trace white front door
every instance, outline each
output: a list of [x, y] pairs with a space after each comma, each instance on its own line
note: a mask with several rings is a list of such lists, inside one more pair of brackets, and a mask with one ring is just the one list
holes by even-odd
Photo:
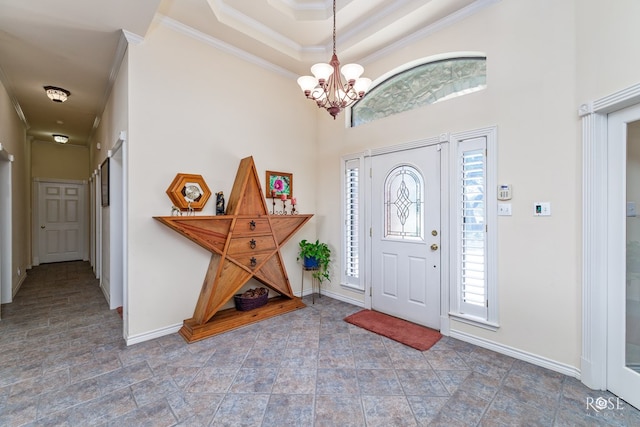
[[609, 217], [608, 221], [609, 249], [609, 275], [607, 283], [607, 334], [607, 389], [637, 408], [640, 408], [640, 214], [638, 210], [640, 206], [640, 104], [610, 114], [608, 121], [608, 152], [609, 156], [608, 177]]
[[372, 171], [371, 176], [371, 211], [372, 227], [371, 231], [372, 309], [440, 330], [440, 155], [439, 146], [431, 145], [373, 156], [371, 160]]
[[83, 259], [83, 245], [85, 237], [84, 222], [85, 207], [84, 196], [84, 185], [79, 183], [57, 182], [38, 182], [38, 211], [39, 223], [36, 228], [39, 232], [38, 263], [45, 263], [78, 260]]

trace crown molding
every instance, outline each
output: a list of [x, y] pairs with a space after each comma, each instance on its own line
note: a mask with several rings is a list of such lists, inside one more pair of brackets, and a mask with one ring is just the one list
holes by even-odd
[[9, 81], [1, 66], [0, 66], [0, 82], [4, 87], [11, 102], [17, 114], [19, 119], [27, 130], [31, 127], [30, 126], [22, 109], [19, 102], [15, 96], [15, 91]]
[[271, 71], [281, 75], [286, 78], [291, 79], [295, 79], [299, 76], [294, 73], [257, 56], [249, 53], [230, 44], [208, 35], [166, 16], [160, 16], [158, 19], [161, 24], [175, 31], [211, 46], [219, 50], [237, 57], [243, 60]]
[[464, 19], [475, 14], [484, 9], [503, 0], [478, 0], [471, 4], [406, 37], [381, 49], [370, 55], [364, 58], [360, 62], [364, 64], [370, 63], [397, 51], [417, 41], [435, 33]]

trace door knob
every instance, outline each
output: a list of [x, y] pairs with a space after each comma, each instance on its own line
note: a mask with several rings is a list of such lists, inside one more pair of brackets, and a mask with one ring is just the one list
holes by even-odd
[[41, 225], [40, 228], [43, 229], [45, 228], [45, 225]]
[[433, 244], [430, 246], [431, 250], [435, 251], [436, 250], [440, 247], [438, 245], [434, 243], [435, 244]]

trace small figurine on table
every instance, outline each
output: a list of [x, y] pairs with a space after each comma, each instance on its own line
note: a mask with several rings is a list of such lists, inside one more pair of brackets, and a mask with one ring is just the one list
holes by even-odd
[[225, 213], [225, 203], [224, 196], [222, 191], [216, 193], [216, 215], [224, 215]]

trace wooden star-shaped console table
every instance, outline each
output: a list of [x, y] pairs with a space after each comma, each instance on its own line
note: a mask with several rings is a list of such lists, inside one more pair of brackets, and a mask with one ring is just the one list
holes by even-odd
[[[305, 307], [301, 299], [293, 295], [280, 249], [313, 215], [269, 215], [252, 156], [241, 160], [228, 203], [225, 215], [209, 216], [174, 216], [154, 218], [210, 251], [212, 255], [192, 318], [185, 320], [179, 332], [187, 342], [192, 342], [274, 316]], [[278, 297], [270, 298], [265, 306], [248, 311], [238, 311], [234, 309], [220, 310], [252, 277], [277, 293]]]

